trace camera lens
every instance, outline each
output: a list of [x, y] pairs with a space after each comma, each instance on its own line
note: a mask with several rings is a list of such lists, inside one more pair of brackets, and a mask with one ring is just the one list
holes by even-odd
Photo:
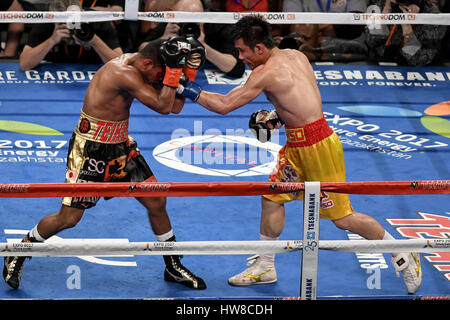
[[74, 33], [76, 37], [80, 40], [84, 42], [88, 42], [88, 41], [92, 40], [92, 39], [94, 35], [94, 31], [92, 25], [91, 25], [87, 23], [81, 23], [80, 27], [79, 29], [75, 29]]
[[281, 41], [278, 46], [281, 49], [294, 49], [298, 50], [300, 43], [293, 37], [289, 36], [285, 36]]
[[191, 37], [197, 40], [201, 33], [199, 24], [195, 23], [183, 23], [180, 27], [180, 35], [186, 37], [186, 38]]

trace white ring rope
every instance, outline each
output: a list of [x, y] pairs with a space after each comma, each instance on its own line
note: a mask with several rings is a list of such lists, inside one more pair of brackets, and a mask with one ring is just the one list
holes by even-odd
[[[137, 20], [157, 22], [188, 22], [234, 24], [242, 17], [251, 14], [259, 14], [266, 18], [269, 23], [280, 24], [318, 24], [322, 23], [331, 24], [342, 24], [365, 25], [374, 26], [386, 24], [417, 24], [450, 25], [450, 13], [438, 13], [434, 14], [426, 13], [414, 13], [410, 14], [400, 13], [391, 13], [387, 14], [377, 13], [334, 13], [312, 12], [255, 12], [247, 13], [225, 12], [183, 12], [179, 11], [173, 12], [166, 11], [162, 12], [137, 12]], [[125, 12], [97, 11], [64, 11], [60, 12], [50, 11], [0, 11], [0, 23], [60, 23], [113, 21], [126, 19]]]
[[[249, 254], [278, 253], [284, 253], [302, 250], [308, 250], [309, 246], [316, 247], [317, 243], [309, 244], [303, 248], [303, 242], [299, 240], [253, 241], [196, 241], [174, 242], [132, 242], [128, 243], [118, 242], [95, 241], [94, 239], [84, 239], [72, 240], [58, 240], [41, 243], [26, 243], [20, 242], [0, 243], [0, 256], [39, 256], [43, 257], [74, 256], [108, 256], [139, 255], [222, 255]], [[408, 239], [404, 240], [319, 240], [319, 249], [343, 252], [389, 253], [412, 252], [430, 253], [439, 252], [450, 252], [450, 239]]]

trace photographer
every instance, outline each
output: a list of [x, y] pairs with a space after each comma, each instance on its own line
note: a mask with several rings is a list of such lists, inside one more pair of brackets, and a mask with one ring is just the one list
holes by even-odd
[[[278, 36], [274, 38], [280, 49], [288, 48], [298, 50], [304, 53], [310, 61], [339, 61], [346, 62], [367, 60], [367, 48], [365, 41], [364, 27], [359, 25], [323, 24], [291, 24], [289, 30], [289, 34], [283, 36]], [[366, 12], [368, 0], [344, 0], [340, 1], [324, 0], [284, 0], [282, 10], [285, 12], [312, 12], [335, 13], [358, 13]]]
[[[245, 71], [245, 65], [243, 61], [239, 59], [239, 51], [235, 48], [232, 36], [235, 26], [232, 24], [220, 24], [201, 24], [201, 32], [198, 39], [203, 46], [205, 47], [207, 60], [218, 68], [228, 76], [232, 78], [241, 78]], [[224, 1], [218, 0], [211, 0], [208, 11], [213, 12], [221, 12], [225, 11]]]
[[[441, 53], [441, 56], [442, 60], [449, 62], [450, 60], [450, 26], [447, 26], [446, 29], [447, 30], [445, 36], [443, 40], [443, 49]], [[442, 4], [442, 12], [445, 13], [450, 13], [450, 0], [447, 0], [446, 2]]]
[[[46, 24], [35, 24], [29, 34], [28, 41], [23, 50], [20, 56], [20, 68], [25, 71], [32, 69], [38, 65], [44, 60], [53, 62], [64, 63], [89, 63], [94, 64], [105, 63], [110, 60], [123, 54], [115, 31], [109, 22], [98, 22], [94, 23], [82, 23], [74, 29], [70, 29], [68, 25], [64, 23]], [[72, 2], [69, 0], [59, 0], [51, 2], [49, 9], [51, 11], [65, 11]]]
[[[0, 24], [0, 32], [7, 31], [7, 36], [4, 50], [0, 49], [0, 57], [15, 57], [19, 49], [20, 42], [22, 34], [24, 30], [24, 24], [20, 23], [10, 23], [8, 24]], [[21, 4], [18, 0], [4, 0], [0, 2], [0, 11], [22, 11], [24, 10]]]
[[[367, 28], [366, 33], [366, 42], [369, 48], [369, 58], [379, 61], [392, 61], [403, 65], [420, 66], [431, 64], [438, 56], [443, 38], [445, 33], [445, 26], [429, 25], [420, 25], [402, 24], [400, 25], [383, 25], [372, 28]], [[381, 13], [440, 13], [438, 7], [430, 0], [372, 0], [371, 4], [377, 6]]]
[[[143, 41], [139, 46], [140, 49], [150, 41], [158, 38], [163, 39], [178, 35], [188, 36], [186, 33], [192, 32], [194, 37], [202, 44], [206, 51], [206, 59], [229, 77], [234, 78], [240, 78], [245, 71], [245, 65], [239, 58], [239, 53], [235, 47], [231, 37], [234, 25], [226, 24], [203, 24], [187, 23], [183, 24], [169, 23], [152, 23], [143, 25], [142, 31], [146, 30], [143, 36]], [[170, 0], [162, 2], [154, 1], [149, 1], [145, 11], [174, 11], [203, 12], [204, 10], [201, 0]], [[220, 0], [211, 0], [209, 6], [209, 11], [225, 11], [224, 2]]]
[[[149, 21], [141, 21], [141, 42], [139, 45], [139, 49], [144, 47], [149, 42], [156, 39], [167, 39], [174, 36], [178, 36], [180, 31], [180, 26], [176, 23], [161, 23]], [[167, 0], [163, 1], [157, 0], [149, 0], [145, 1], [143, 11], [148, 12], [176, 11], [195, 12], [204, 12], [203, 3], [199, 0]]]

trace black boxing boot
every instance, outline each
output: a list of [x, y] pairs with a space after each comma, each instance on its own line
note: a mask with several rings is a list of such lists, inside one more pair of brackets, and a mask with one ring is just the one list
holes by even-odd
[[[199, 290], [202, 290], [206, 289], [206, 285], [203, 279], [195, 275], [191, 271], [181, 264], [180, 256], [176, 255], [164, 255], [163, 257], [166, 265], [164, 273], [164, 280], [166, 281], [179, 283], [187, 287]], [[174, 236], [166, 241], [176, 241]]]
[[[14, 289], [16, 289], [19, 287], [23, 268], [24, 263], [27, 258], [31, 259], [31, 256], [5, 256], [4, 259], [3, 277], [6, 283]], [[28, 234], [27, 234], [21, 242], [39, 242]]]

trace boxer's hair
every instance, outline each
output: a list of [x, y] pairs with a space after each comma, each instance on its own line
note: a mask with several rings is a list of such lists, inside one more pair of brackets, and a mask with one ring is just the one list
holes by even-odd
[[245, 45], [246, 45], [253, 49], [258, 43], [263, 43], [268, 49], [274, 48], [276, 44], [272, 36], [272, 32], [270, 24], [260, 15], [250, 15], [242, 18], [236, 23], [235, 28], [233, 35], [234, 40], [242, 38]]
[[149, 42], [146, 46], [142, 48], [139, 52], [143, 57], [147, 59], [151, 59], [155, 65], [155, 66], [159, 67], [164, 65], [164, 61], [160, 52], [160, 48], [164, 40], [160, 39], [156, 39]]

